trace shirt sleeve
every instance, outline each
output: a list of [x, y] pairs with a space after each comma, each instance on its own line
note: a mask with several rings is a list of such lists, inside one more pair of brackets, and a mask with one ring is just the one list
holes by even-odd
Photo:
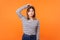
[[40, 40], [40, 34], [39, 36], [40, 32], [40, 24], [38, 20], [37, 32], [37, 40]]
[[16, 14], [20, 17], [18, 18], [24, 19], [26, 17], [22, 15], [21, 11], [26, 8], [27, 8], [27, 5], [25, 5], [21, 7], [16, 10]]

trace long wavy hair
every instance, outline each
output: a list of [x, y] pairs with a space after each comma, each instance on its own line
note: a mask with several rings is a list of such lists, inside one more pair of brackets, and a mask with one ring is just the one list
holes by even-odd
[[29, 20], [30, 19], [28, 13], [30, 10], [32, 8], [34, 12], [34, 13], [33, 17], [32, 15], [33, 19], [37, 19], [34, 17], [36, 16], [35, 12], [35, 8], [33, 6], [29, 6], [27, 9], [26, 14], [27, 12], [27, 19]]

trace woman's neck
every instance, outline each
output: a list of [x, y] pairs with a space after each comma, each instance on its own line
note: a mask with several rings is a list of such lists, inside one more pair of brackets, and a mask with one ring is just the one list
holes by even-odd
[[30, 17], [29, 16], [30, 20], [34, 20], [32, 19], [34, 18]]

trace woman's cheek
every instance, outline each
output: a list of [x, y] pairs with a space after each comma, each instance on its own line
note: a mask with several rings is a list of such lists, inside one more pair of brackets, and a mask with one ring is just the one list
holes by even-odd
[[28, 14], [29, 15], [31, 15], [30, 11]]

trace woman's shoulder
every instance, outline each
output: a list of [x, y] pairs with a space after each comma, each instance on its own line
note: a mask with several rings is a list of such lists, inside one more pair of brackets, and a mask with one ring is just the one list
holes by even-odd
[[39, 23], [40, 20], [39, 19], [35, 19], [35, 21]]
[[39, 19], [34, 19], [37, 21], [39, 21]]

